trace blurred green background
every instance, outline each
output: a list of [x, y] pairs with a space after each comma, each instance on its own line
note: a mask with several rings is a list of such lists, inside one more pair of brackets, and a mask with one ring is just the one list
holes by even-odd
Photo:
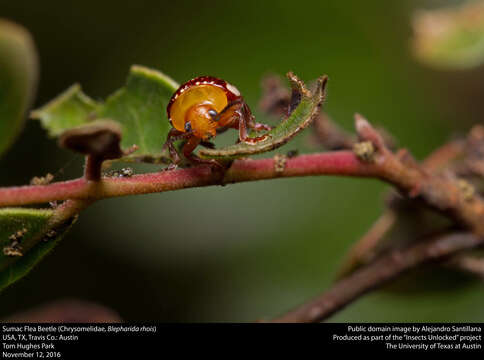
[[[325, 73], [330, 77], [326, 110], [339, 124], [352, 131], [354, 112], [363, 113], [372, 123], [383, 126], [419, 159], [450, 137], [463, 133], [474, 123], [483, 120], [484, 68], [463, 72], [438, 72], [419, 65], [412, 57], [409, 44], [411, 36], [410, 17], [417, 8], [459, 3], [455, 1], [203, 1], [11, 1], [0, 1], [0, 16], [20, 23], [32, 32], [40, 53], [41, 77], [35, 107], [43, 104], [75, 82], [80, 82], [87, 94], [100, 99], [122, 86], [131, 64], [140, 64], [157, 68], [181, 82], [206, 73], [229, 80], [239, 88], [255, 111], [263, 75], [269, 72], [284, 74], [290, 69], [307, 81]], [[247, 321], [274, 316], [313, 297], [329, 286], [346, 251], [380, 215], [385, 185], [376, 181], [325, 177], [279, 180], [191, 190], [101, 201], [82, 213], [78, 223], [58, 248], [27, 277], [0, 294], [0, 317], [46, 302], [67, 297], [91, 300], [113, 308], [126, 320], [191, 321]], [[331, 318], [335, 321], [484, 321], [484, 284], [449, 276], [434, 287], [432, 278], [413, 277], [418, 287], [406, 286], [404, 291], [378, 291], [366, 296]], [[35, 121], [29, 121], [19, 141], [0, 161], [0, 185], [26, 184], [31, 177], [60, 170], [74, 155], [57, 148]], [[308, 131], [278, 152], [297, 148], [304, 152], [320, 151], [308, 142]], [[79, 156], [58, 175], [58, 179], [77, 177], [83, 170]], [[232, 142], [236, 133], [226, 135]]]

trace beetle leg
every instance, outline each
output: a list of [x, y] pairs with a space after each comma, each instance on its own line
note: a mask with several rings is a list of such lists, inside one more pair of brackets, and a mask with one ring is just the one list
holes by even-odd
[[255, 117], [253, 116], [251, 111], [247, 104], [244, 103], [242, 110], [246, 115], [247, 119], [247, 127], [256, 131], [269, 131], [272, 129], [271, 126], [264, 124], [255, 122]]
[[199, 138], [195, 137], [190, 137], [183, 147], [183, 154], [188, 160], [194, 164], [199, 165], [203, 165], [203, 164], [207, 165], [214, 166], [220, 169], [224, 169], [224, 166], [214, 159], [203, 159], [192, 153], [199, 144], [203, 143]]
[[216, 129], [217, 134], [221, 134], [227, 131], [230, 127], [226, 126], [222, 127], [220, 127]]
[[238, 109], [239, 117], [238, 125], [239, 131], [239, 141], [244, 142], [248, 144], [255, 144], [268, 138], [267, 134], [257, 137], [248, 137], [247, 129], [249, 128], [257, 131], [264, 130], [270, 130], [271, 128], [267, 125], [256, 123], [253, 116], [250, 111], [250, 110], [245, 103], [239, 111]]
[[266, 139], [268, 135], [263, 135], [259, 137], [249, 138], [248, 135], [248, 129], [252, 129], [256, 131], [267, 131], [272, 130], [270, 126], [264, 124], [256, 123], [250, 109], [243, 99], [240, 98], [231, 102], [216, 116], [215, 121], [218, 121], [222, 127], [222, 130], [217, 132], [220, 133], [230, 126], [239, 130], [239, 138], [237, 142], [245, 142], [251, 144], [253, 144]]
[[215, 144], [213, 142], [207, 141], [202, 141], [201, 140], [200, 145], [206, 148], [213, 149], [215, 148]]
[[244, 103], [243, 99], [239, 98], [227, 104], [223, 110], [214, 117], [214, 120], [218, 122], [224, 126], [230, 126], [231, 119], [233, 115], [233, 112], [235, 112], [244, 105]]
[[180, 155], [174, 145], [174, 142], [180, 140], [185, 139], [193, 135], [190, 133], [185, 133], [173, 128], [169, 132], [167, 136], [167, 140], [163, 146], [163, 149], [168, 148], [170, 157], [173, 162], [174, 163], [169, 166], [169, 170], [175, 168], [181, 161]]

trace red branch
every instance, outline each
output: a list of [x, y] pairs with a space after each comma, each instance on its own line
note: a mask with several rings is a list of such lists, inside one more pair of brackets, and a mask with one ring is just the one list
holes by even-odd
[[440, 260], [459, 251], [470, 249], [482, 244], [482, 238], [466, 233], [457, 233], [444, 236], [414, 245], [404, 250], [395, 250], [334, 284], [329, 290], [313, 300], [271, 321], [274, 322], [318, 322], [326, 319], [364, 294], [382, 285], [406, 271], [427, 262]]
[[48, 202], [55, 200], [80, 199], [94, 199], [169, 191], [187, 188], [232, 183], [270, 179], [281, 177], [289, 177], [323, 175], [338, 175], [364, 177], [378, 177], [378, 170], [376, 166], [362, 162], [350, 151], [337, 151], [332, 152], [298, 156], [287, 160], [283, 170], [276, 168], [274, 158], [255, 160], [246, 159], [236, 160], [224, 174], [212, 171], [210, 167], [205, 166], [137, 175], [131, 177], [119, 178], [104, 177], [100, 182], [88, 181], [82, 178], [64, 182], [58, 182], [47, 185], [27, 186], [0, 188], [0, 206], [14, 206]]
[[61, 223], [96, 200], [104, 198], [169, 191], [195, 187], [279, 178], [324, 175], [333, 175], [377, 178], [393, 185], [407, 196], [421, 200], [428, 206], [446, 215], [471, 233], [453, 235], [417, 245], [401, 251], [397, 250], [339, 281], [334, 287], [317, 299], [275, 320], [278, 321], [320, 321], [365, 293], [406, 271], [427, 261], [443, 259], [459, 251], [481, 245], [484, 238], [484, 201], [471, 185], [455, 178], [433, 174], [429, 169], [437, 170], [462, 151], [461, 144], [448, 145], [422, 167], [404, 152], [392, 153], [385, 145], [383, 138], [365, 119], [356, 115], [356, 129], [361, 142], [356, 144], [354, 151], [338, 151], [306, 155], [290, 158], [279, 155], [271, 158], [257, 160], [245, 159], [236, 160], [226, 171], [215, 170], [208, 166], [204, 166], [124, 177], [104, 177], [99, 181], [91, 181], [85, 178], [45, 185], [0, 188], [0, 206], [15, 206], [49, 202], [55, 200], [69, 200], [58, 214], [55, 221]]

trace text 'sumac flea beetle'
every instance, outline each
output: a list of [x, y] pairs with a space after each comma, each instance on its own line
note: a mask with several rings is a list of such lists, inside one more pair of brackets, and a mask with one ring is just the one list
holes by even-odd
[[248, 129], [253, 129], [257, 131], [270, 130], [269, 126], [262, 124], [256, 123], [249, 107], [245, 102], [237, 88], [225, 81], [211, 76], [202, 76], [191, 80], [180, 86], [170, 99], [167, 108], [168, 119], [173, 127], [168, 134], [165, 145], [169, 150], [174, 165], [178, 164], [181, 160], [173, 142], [179, 140], [186, 140], [182, 150], [185, 157], [193, 163], [209, 163], [214, 164], [214, 160], [204, 160], [193, 154], [194, 150], [199, 144], [206, 147], [213, 147], [209, 140], [227, 129], [232, 128], [239, 130], [239, 141], [253, 144], [266, 138], [266, 136], [254, 137], [248, 137]]

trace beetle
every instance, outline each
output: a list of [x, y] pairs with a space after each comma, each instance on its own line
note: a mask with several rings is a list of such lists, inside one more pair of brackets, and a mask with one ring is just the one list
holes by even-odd
[[221, 166], [216, 160], [206, 160], [200, 158], [192, 153], [198, 145], [211, 148], [215, 147], [209, 140], [219, 134], [231, 128], [239, 130], [238, 142], [254, 144], [266, 139], [267, 135], [248, 137], [248, 128], [257, 131], [270, 131], [271, 127], [264, 124], [256, 123], [251, 111], [237, 88], [224, 80], [211, 76], [200, 76], [188, 81], [180, 86], [172, 96], [167, 106], [168, 119], [172, 127], [167, 136], [164, 148], [168, 148], [173, 163], [170, 168], [176, 167], [181, 161], [180, 155], [174, 145], [174, 141], [185, 140], [182, 150], [184, 156], [191, 162], [195, 164], [209, 164]]

